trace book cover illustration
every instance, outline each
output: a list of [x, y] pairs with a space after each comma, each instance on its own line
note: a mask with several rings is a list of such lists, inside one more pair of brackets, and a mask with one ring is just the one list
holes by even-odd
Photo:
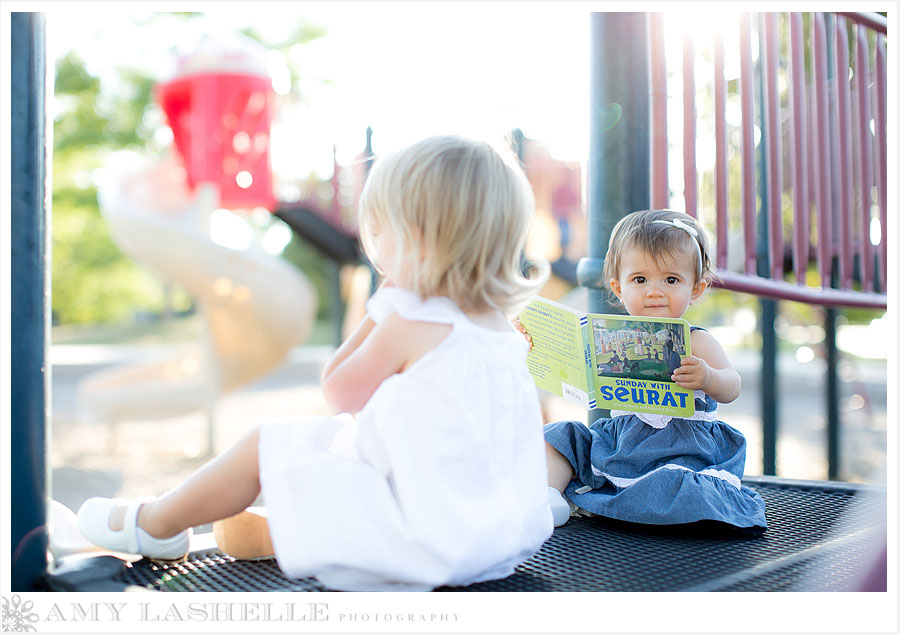
[[589, 319], [592, 325], [595, 368], [594, 378], [598, 407], [689, 417], [694, 412], [693, 391], [682, 388], [670, 380], [673, 373], [681, 364], [681, 358], [690, 355], [690, 338], [689, 325], [681, 319], [639, 318], [593, 314]]
[[589, 314], [543, 298], [537, 298], [524, 308], [520, 315], [520, 320], [531, 336], [534, 345], [528, 357], [528, 367], [538, 386], [589, 409], [600, 408], [685, 417], [694, 414], [694, 399], [692, 390], [682, 388], [671, 381], [671, 374], [680, 364], [683, 357], [690, 355], [690, 333], [688, 323], [682, 319], [639, 317], [625, 315]]

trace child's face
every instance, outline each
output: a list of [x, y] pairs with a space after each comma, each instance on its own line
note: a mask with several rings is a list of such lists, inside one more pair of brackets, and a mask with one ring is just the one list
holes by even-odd
[[658, 264], [650, 254], [640, 250], [632, 250], [621, 257], [618, 269], [618, 277], [610, 280], [610, 286], [614, 293], [624, 304], [628, 314], [636, 316], [672, 318], [681, 318], [690, 305], [703, 294], [707, 285], [705, 280], [694, 283], [696, 269], [693, 254], [673, 254], [673, 258], [661, 259]]
[[415, 264], [409, 258], [397, 253], [397, 238], [390, 227], [376, 228], [373, 238], [375, 248], [374, 261], [380, 271], [396, 286], [407, 288], [411, 283], [412, 278], [410, 268]]
[[373, 236], [373, 241], [376, 251], [374, 255], [374, 263], [377, 267], [386, 277], [391, 278], [395, 277], [396, 240], [392, 232], [376, 226]]

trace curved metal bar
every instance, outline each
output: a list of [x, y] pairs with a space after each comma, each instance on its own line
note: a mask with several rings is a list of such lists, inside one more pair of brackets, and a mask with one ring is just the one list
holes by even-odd
[[800, 302], [828, 307], [854, 307], [887, 310], [887, 296], [883, 294], [848, 290], [799, 286], [786, 281], [776, 280], [725, 271], [717, 273], [717, 280], [712, 281], [714, 287], [776, 299]]
[[860, 25], [867, 27], [875, 31], [883, 34], [887, 34], [887, 18], [877, 13], [857, 12], [836, 12], [836, 15], [844, 16]]

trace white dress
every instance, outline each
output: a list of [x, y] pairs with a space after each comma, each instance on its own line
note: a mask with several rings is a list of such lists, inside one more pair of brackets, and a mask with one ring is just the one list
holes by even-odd
[[392, 312], [410, 320], [453, 324], [451, 334], [407, 369], [384, 380], [355, 419], [349, 414], [263, 423], [259, 445], [260, 476], [276, 558], [284, 574], [293, 577], [316, 576], [323, 585], [336, 590], [427, 590], [444, 585], [464, 585], [511, 575], [516, 566], [534, 554], [554, 531], [547, 499], [547, 474], [541, 416], [536, 388], [526, 368], [527, 342], [517, 331], [498, 332], [475, 325], [447, 297], [422, 300], [407, 290], [391, 287], [379, 290], [366, 305], [376, 323]]

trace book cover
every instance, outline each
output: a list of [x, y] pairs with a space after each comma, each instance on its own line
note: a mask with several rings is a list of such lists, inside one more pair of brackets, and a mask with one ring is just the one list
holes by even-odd
[[536, 298], [524, 308], [518, 317], [532, 338], [533, 347], [528, 357], [528, 366], [537, 386], [589, 409], [600, 408], [686, 417], [694, 414], [694, 391], [682, 388], [670, 380], [672, 373], [681, 363], [681, 358], [691, 354], [689, 325], [684, 319], [584, 313], [568, 306], [542, 298]]

